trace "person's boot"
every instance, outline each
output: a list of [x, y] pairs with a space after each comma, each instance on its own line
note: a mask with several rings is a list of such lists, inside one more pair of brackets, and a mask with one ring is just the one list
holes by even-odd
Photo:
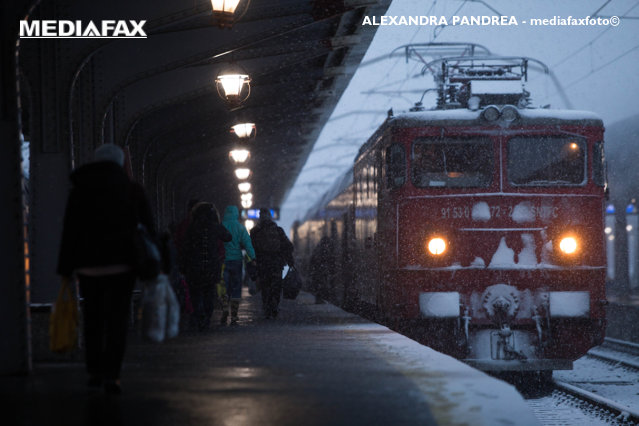
[[239, 306], [240, 302], [235, 300], [234, 300], [232, 301], [231, 302], [231, 325], [237, 325], [238, 320], [238, 316]]

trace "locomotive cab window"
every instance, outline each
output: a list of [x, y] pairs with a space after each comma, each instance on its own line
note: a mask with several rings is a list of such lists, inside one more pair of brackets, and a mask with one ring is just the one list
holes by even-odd
[[604, 151], [603, 142], [598, 142], [594, 144], [593, 151], [593, 180], [596, 185], [604, 187], [606, 186], [606, 168]]
[[463, 139], [445, 138], [446, 139], [431, 140], [419, 139], [414, 142], [411, 160], [411, 174], [413, 184], [418, 187], [488, 187], [492, 181], [493, 167], [493, 145], [491, 139], [481, 138], [467, 138]]
[[393, 144], [386, 149], [386, 163], [387, 185], [392, 188], [396, 188], [402, 186], [406, 179], [406, 157], [404, 149], [401, 145]]
[[582, 185], [586, 182], [586, 144], [583, 139], [575, 137], [552, 136], [548, 137], [537, 136], [535, 137], [516, 137], [511, 139], [508, 144], [508, 175], [510, 183], [514, 185], [527, 186], [541, 185], [546, 186], [559, 186]]

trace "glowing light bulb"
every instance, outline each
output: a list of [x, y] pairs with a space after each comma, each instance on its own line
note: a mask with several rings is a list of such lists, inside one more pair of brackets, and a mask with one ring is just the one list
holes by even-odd
[[250, 175], [250, 169], [246, 168], [239, 168], [235, 170], [235, 174], [237, 178], [243, 180], [243, 179], [247, 179]]
[[234, 14], [240, 0], [211, 0], [213, 12], [223, 12], [231, 14]]
[[240, 138], [245, 138], [249, 137], [253, 133], [256, 128], [255, 124], [247, 122], [248, 123], [240, 123], [233, 126], [232, 127], [234, 133]]
[[247, 161], [250, 155], [249, 151], [245, 149], [236, 149], [229, 152], [229, 157], [236, 163], [243, 163]]

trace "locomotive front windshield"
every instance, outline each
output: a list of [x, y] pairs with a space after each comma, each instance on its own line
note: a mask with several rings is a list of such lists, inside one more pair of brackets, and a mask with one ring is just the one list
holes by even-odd
[[585, 153], [586, 145], [583, 139], [572, 137], [515, 137], [508, 142], [508, 176], [511, 184], [529, 186], [533, 185], [554, 186], [581, 185], [585, 182], [586, 172]]
[[446, 138], [444, 139], [418, 139], [413, 144], [411, 163], [411, 176], [413, 184], [417, 187], [486, 187], [491, 184], [493, 169], [493, 145], [491, 139], [481, 138], [474, 138], [460, 139]]

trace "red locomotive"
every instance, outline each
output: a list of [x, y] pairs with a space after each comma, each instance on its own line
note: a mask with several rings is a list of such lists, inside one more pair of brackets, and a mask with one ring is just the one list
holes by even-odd
[[[439, 100], [437, 109], [425, 111], [419, 106], [404, 114], [391, 114], [361, 149], [353, 167], [292, 231], [296, 250], [312, 284], [311, 290], [349, 309], [370, 310], [376, 319], [429, 345], [486, 371], [541, 371], [546, 378], [556, 369], [572, 369], [572, 362], [603, 341], [605, 322], [605, 286], [606, 264], [603, 223], [606, 184], [603, 145], [603, 122], [590, 112], [529, 108], [529, 94], [523, 88], [530, 59], [486, 57], [439, 59], [428, 67], [437, 69]], [[502, 82], [511, 89], [499, 89]]]

